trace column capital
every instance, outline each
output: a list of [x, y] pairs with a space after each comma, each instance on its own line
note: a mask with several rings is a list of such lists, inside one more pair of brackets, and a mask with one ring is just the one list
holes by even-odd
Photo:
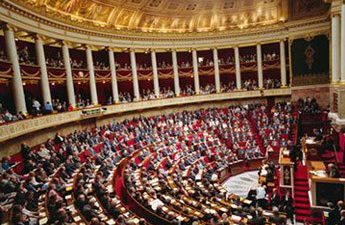
[[135, 49], [131, 48], [129, 48], [129, 52], [134, 52], [135, 54]]
[[14, 26], [10, 24], [6, 23], [5, 23], [1, 25], [1, 28], [5, 31], [11, 31], [16, 32], [18, 30], [17, 27]]
[[38, 41], [43, 41], [44, 37], [41, 35], [36, 33], [32, 35], [35, 41], [40, 40]]

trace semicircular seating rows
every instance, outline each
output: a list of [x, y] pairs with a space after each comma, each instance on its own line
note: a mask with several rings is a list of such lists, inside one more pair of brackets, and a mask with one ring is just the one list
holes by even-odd
[[[7, 181], [9, 176], [14, 189], [5, 191], [12, 209], [8, 219], [13, 224], [20, 224], [21, 220], [30, 221], [34, 224], [153, 224], [191, 224], [196, 221], [200, 224], [213, 224], [217, 221], [240, 224], [245, 223], [251, 218], [250, 209], [255, 207], [255, 202], [227, 192], [220, 183], [230, 175], [258, 168], [267, 151], [276, 151], [287, 145], [287, 142], [293, 140], [296, 122], [293, 115], [291, 106], [286, 104], [277, 104], [273, 109], [262, 105], [232, 106], [225, 108], [212, 108], [152, 117], [139, 117], [83, 131], [77, 131], [65, 136], [58, 135], [41, 146], [36, 151], [24, 152], [23, 162], [18, 163], [24, 171], [16, 173], [10, 170], [3, 174], [2, 181]], [[221, 171], [228, 170], [227, 177], [222, 177]], [[272, 212], [264, 211], [267, 221]], [[25, 199], [17, 199], [23, 195]]]

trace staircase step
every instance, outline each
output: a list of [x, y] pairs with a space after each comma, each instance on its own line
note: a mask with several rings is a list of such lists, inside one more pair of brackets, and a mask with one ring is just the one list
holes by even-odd
[[295, 193], [295, 198], [300, 197], [309, 198], [309, 196], [307, 192], [301, 191], [295, 191], [294, 195]]
[[309, 191], [309, 186], [295, 186], [294, 190], [296, 191], [294, 192], [300, 191], [304, 192], [305, 190], [305, 192]]
[[296, 209], [295, 211], [296, 215], [303, 215], [310, 216], [311, 212], [310, 208], [309, 210], [300, 209]]
[[309, 201], [304, 203], [299, 202], [294, 204], [295, 208], [297, 209], [297, 208], [301, 209], [305, 209], [310, 210], [311, 206], [310, 208], [310, 204]]

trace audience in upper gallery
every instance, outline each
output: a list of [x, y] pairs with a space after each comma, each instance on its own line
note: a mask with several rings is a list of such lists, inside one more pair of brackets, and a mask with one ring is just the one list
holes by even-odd
[[298, 103], [299, 112], [302, 113], [312, 113], [310, 114], [320, 113], [321, 111], [321, 109], [315, 98], [308, 97], [304, 98], [305, 99], [300, 98], [297, 103]]
[[60, 52], [57, 52], [57, 55], [55, 57], [49, 58], [47, 56], [46, 61], [46, 63], [47, 67], [58, 68], [64, 68], [64, 65], [62, 57]]
[[222, 83], [221, 86], [221, 92], [232, 92], [236, 90], [236, 85], [235, 81], [231, 81], [226, 84]]
[[216, 93], [216, 89], [214, 84], [208, 84], [204, 86], [201, 86], [200, 89], [200, 94], [203, 94], [204, 95]]
[[277, 60], [281, 59], [280, 58], [279, 54], [272, 52], [274, 53], [269, 53], [263, 54], [263, 62]]
[[242, 84], [242, 87], [243, 89], [248, 91], [252, 90], [256, 90], [258, 88], [257, 81], [253, 79], [247, 79], [249, 80], [245, 80]]
[[242, 63], [247, 63], [256, 62], [257, 58], [256, 54], [250, 54], [248, 55], [240, 56], [239, 60], [241, 64]]
[[46, 62], [47, 67], [56, 68], [64, 68], [64, 64], [62, 59], [58, 58], [54, 59], [55, 58], [48, 58], [47, 57]]
[[0, 61], [6, 61], [4, 62], [8, 61], [7, 57], [4, 51], [5, 50], [0, 50]]
[[87, 68], [87, 67], [86, 63], [82, 60], [70, 59], [70, 61], [72, 69], [83, 69]]
[[120, 92], [119, 95], [119, 101], [122, 103], [129, 103], [133, 101], [133, 98], [129, 92]]
[[94, 69], [97, 70], [109, 70], [110, 68], [108, 64], [107, 66], [105, 62], [102, 62], [96, 61], [94, 65]]
[[92, 107], [93, 105], [91, 104], [91, 100], [89, 98], [85, 98], [80, 95], [79, 94], [76, 98], [77, 104], [76, 102], [76, 107], [79, 108], [83, 108]]
[[263, 87], [266, 89], [272, 89], [279, 88], [281, 87], [281, 83], [279, 79], [264, 79], [263, 83]]
[[158, 65], [157, 65], [159, 69], [171, 69], [172, 67], [173, 66], [163, 60], [162, 62], [158, 62]]
[[141, 96], [141, 100], [147, 101], [148, 100], [152, 100], [157, 98], [160, 96], [156, 96], [154, 92], [152, 90], [148, 89], [143, 89], [142, 92]]
[[131, 66], [126, 63], [122, 65], [118, 63], [116, 63], [116, 69], [122, 71], [120, 70], [129, 71], [131, 70]]
[[19, 48], [17, 49], [18, 55], [18, 57], [19, 63], [29, 65], [36, 65], [35, 60], [35, 58], [31, 55], [27, 46], [26, 46], [22, 48], [17, 47]]
[[175, 94], [173, 90], [172, 91], [170, 87], [167, 87], [169, 88], [164, 87], [160, 89], [160, 96], [163, 98], [171, 98], [175, 97]]
[[183, 96], [190, 96], [195, 95], [195, 92], [192, 86], [193, 85], [188, 85], [186, 86], [184, 87], [186, 88], [181, 89], [180, 95]]
[[192, 64], [188, 61], [184, 62], [186, 61], [182, 61], [178, 66], [180, 68], [188, 68], [192, 67]]

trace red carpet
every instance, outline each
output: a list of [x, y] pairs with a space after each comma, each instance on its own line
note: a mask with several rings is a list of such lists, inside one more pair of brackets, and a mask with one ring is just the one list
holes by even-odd
[[296, 172], [295, 171], [294, 188], [295, 210], [296, 217], [296, 221], [301, 222], [307, 221], [310, 222], [312, 221], [311, 216], [311, 211], [309, 199], [308, 194], [309, 188], [308, 181], [307, 170], [306, 166], [300, 165], [298, 165], [298, 168]]

